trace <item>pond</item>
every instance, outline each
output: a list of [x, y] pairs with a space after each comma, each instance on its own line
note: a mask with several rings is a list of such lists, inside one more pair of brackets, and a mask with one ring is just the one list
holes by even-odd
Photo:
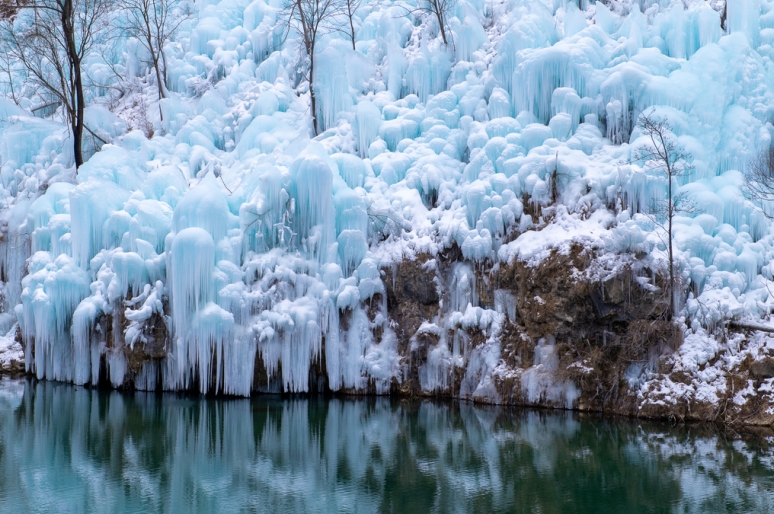
[[765, 434], [741, 435], [710, 425], [683, 426], [565, 412], [479, 406], [467, 403], [379, 398], [261, 397], [250, 399], [217, 399], [165, 394], [127, 393], [91, 390], [61, 383], [3, 379], [0, 383], [0, 512], [383, 512], [406, 513], [443, 512], [769, 512], [774, 502], [774, 452], [767, 447], [774, 440]]

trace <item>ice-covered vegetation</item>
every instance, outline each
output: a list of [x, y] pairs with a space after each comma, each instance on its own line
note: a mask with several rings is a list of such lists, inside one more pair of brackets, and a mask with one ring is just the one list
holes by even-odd
[[[675, 192], [697, 207], [674, 215], [674, 259], [684, 287], [674, 318], [688, 325], [698, 360], [704, 350], [694, 340], [713, 341], [712, 330], [728, 319], [768, 317], [774, 305], [771, 226], [760, 207], [743, 196], [744, 173], [752, 158], [770, 147], [774, 116], [774, 1], [677, 0], [458, 0], [441, 21], [416, 2], [361, 1], [351, 20], [340, 10], [331, 22], [348, 29], [322, 31], [315, 42], [312, 84], [303, 36], [280, 0], [201, 0], [163, 47], [166, 87], [157, 86], [147, 46], [129, 35], [107, 38], [82, 59], [86, 77], [86, 161], [77, 171], [63, 111], [30, 85], [22, 68], [8, 65], [7, 98], [0, 100], [3, 214], [3, 309], [18, 318], [29, 368], [39, 377], [85, 383], [99, 381], [101, 359], [114, 386], [123, 384], [128, 367], [123, 346], [147, 342], [159, 325], [166, 328], [168, 357], [147, 362], [135, 379], [135, 386], [250, 394], [256, 360], [288, 391], [308, 391], [311, 365], [325, 369], [329, 389], [386, 392], [405, 370], [387, 308], [385, 286], [396, 263], [457, 248], [462, 254], [450, 277], [452, 294], [420, 330], [439, 337], [420, 374], [424, 390], [445, 387], [453, 367], [465, 368], [467, 392], [485, 395], [500, 358], [498, 334], [513, 307], [507, 292], [494, 294], [494, 305], [479, 304], [475, 270], [489, 270], [518, 259], [532, 263], [577, 241], [603, 254], [634, 254], [656, 271], [667, 268], [667, 234], [653, 208], [670, 190], [667, 176], [637, 157], [650, 140], [636, 124], [642, 111], [668, 120], [688, 173], [672, 177]], [[473, 348], [465, 342], [467, 329], [485, 334], [486, 342]], [[535, 366], [549, 366], [549, 353], [538, 351]], [[3, 330], [12, 330], [15, 319], [5, 316]], [[314, 117], [310, 115], [310, 91], [316, 98]], [[107, 17], [119, 25], [120, 10]]]

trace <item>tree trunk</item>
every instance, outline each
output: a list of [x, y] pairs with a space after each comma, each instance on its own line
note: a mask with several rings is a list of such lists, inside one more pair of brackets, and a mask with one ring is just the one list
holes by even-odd
[[73, 76], [73, 103], [71, 115], [71, 125], [73, 133], [73, 141], [74, 157], [76, 169], [80, 167], [83, 163], [82, 145], [84, 121], [85, 98], [84, 96], [80, 62], [80, 58], [75, 41], [73, 21], [74, 17], [72, 0], [64, 0], [61, 11], [63, 36], [66, 40], [66, 49]]
[[720, 21], [721, 28], [722, 30], [726, 30], [727, 10], [728, 4], [728, 0], [725, 1], [723, 12]]
[[80, 64], [75, 69], [76, 102], [74, 130], [73, 138], [75, 165], [77, 170], [84, 162], [82, 151], [82, 144], [84, 127], [85, 107], [85, 101], [83, 91], [80, 69]]
[[443, 19], [443, 14], [437, 0], [434, 0], [434, 8], [436, 16], [438, 21], [441, 34], [444, 45], [448, 45], [447, 41]]
[[316, 137], [319, 133], [318, 121], [316, 110], [316, 99], [314, 91], [313, 80], [314, 70], [314, 66], [313, 49], [310, 58], [309, 83], [310, 100], [311, 108], [311, 113], [313, 124], [313, 128], [314, 134]]
[[668, 250], [669, 272], [669, 309], [667, 317], [667, 321], [671, 321], [673, 317], [675, 304], [674, 300], [675, 292], [674, 267], [673, 256], [673, 240], [672, 242], [673, 216], [674, 212], [672, 198], [672, 177], [671, 168], [667, 165], [668, 173]]
[[351, 37], [352, 47], [353, 51], [356, 51], [355, 38], [355, 33], [354, 26], [352, 20], [353, 13], [350, 13], [349, 16], [350, 31]]
[[354, 14], [352, 11], [352, 0], [347, 0], [347, 10], [350, 28], [350, 32], [353, 52], [356, 51], [355, 38], [355, 32], [353, 22], [353, 18]]
[[[166, 98], [162, 81], [161, 73], [159, 67], [158, 56], [155, 56], [153, 61], [157, 80], [157, 84], [158, 90], [159, 100]], [[160, 120], [163, 121], [163, 113], [160, 102], [159, 104], [159, 112]]]
[[164, 44], [162, 41], [159, 45], [158, 52], [161, 58], [162, 67], [162, 71], [161, 75], [163, 80], [163, 86], [166, 92], [169, 88], [167, 81], [166, 73], [168, 69], [167, 65], [166, 56], [163, 48]]
[[158, 90], [159, 100], [166, 98], [164, 90], [164, 86], [162, 82], [162, 77], [159, 65], [159, 61], [158, 57], [155, 57], [153, 63], [154, 61], [154, 67], [157, 80], [157, 86]]
[[159, 64], [161, 50], [156, 50], [153, 44], [152, 38], [150, 35], [150, 25], [146, 20], [146, 27], [148, 34], [146, 37], [147, 47], [149, 51], [151, 59], [152, 60], [156, 77], [159, 100], [165, 98], [164, 84]]

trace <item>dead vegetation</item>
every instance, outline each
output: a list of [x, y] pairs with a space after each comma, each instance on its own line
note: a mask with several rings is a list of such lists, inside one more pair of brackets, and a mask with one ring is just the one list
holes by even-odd
[[576, 243], [565, 253], [556, 250], [536, 267], [518, 262], [502, 268], [498, 276], [499, 287], [507, 289], [516, 297], [518, 320], [505, 326], [502, 333], [503, 357], [508, 366], [517, 369], [533, 365], [535, 343], [542, 337], [553, 336], [556, 341], [555, 351], [559, 361], [555, 374], [557, 381], [573, 380], [582, 390], [581, 403], [595, 410], [606, 410], [620, 394], [626, 369], [635, 362], [657, 368], [660, 356], [678, 348], [682, 339], [682, 330], [667, 318], [669, 299], [666, 274], [647, 269], [634, 259], [608, 270], [593, 250]]
[[634, 320], [630, 322], [624, 334], [606, 333], [603, 344], [596, 344], [588, 339], [572, 344], [567, 342], [559, 344], [556, 350], [560, 357], [556, 380], [572, 380], [579, 385], [584, 396], [584, 404], [598, 406], [603, 410], [611, 407], [611, 402], [617, 398], [625, 384], [624, 375], [628, 367], [637, 363], [657, 369], [659, 364], [659, 357], [678, 348], [682, 342], [682, 330], [673, 322], [660, 319], [652, 320]]

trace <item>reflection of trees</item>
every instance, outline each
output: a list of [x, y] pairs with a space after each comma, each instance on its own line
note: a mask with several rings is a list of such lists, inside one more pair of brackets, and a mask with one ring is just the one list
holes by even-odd
[[59, 384], [22, 382], [15, 386], [0, 384], [0, 509], [71, 511], [136, 511], [419, 512], [652, 512], [764, 511], [773, 498], [769, 457], [754, 442], [728, 441], [709, 430], [581, 417], [563, 412], [510, 410], [452, 403], [393, 401], [385, 399], [306, 399], [200, 400], [182, 396], [100, 392]]

